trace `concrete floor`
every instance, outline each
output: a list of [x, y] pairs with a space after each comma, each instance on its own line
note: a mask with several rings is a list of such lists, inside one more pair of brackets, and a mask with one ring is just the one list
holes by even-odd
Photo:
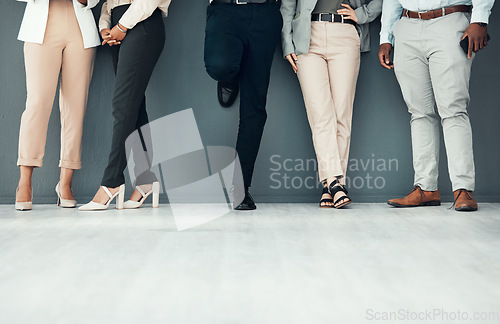
[[[346, 210], [321, 210], [311, 204], [259, 204], [258, 211], [242, 213], [233, 212], [204, 225], [184, 231], [177, 231], [171, 210], [167, 204], [156, 210], [148, 208], [132, 211], [110, 211], [90, 213], [59, 209], [54, 206], [38, 205], [30, 212], [15, 212], [12, 206], [0, 206], [0, 324], [33, 323], [39, 324], [120, 323], [233, 323], [266, 324], [367, 323], [386, 316], [402, 316], [390, 323], [402, 323], [419, 316], [418, 323], [458, 323], [452, 316], [468, 316], [468, 323], [500, 323], [500, 204], [481, 204], [478, 213], [460, 213], [448, 210], [447, 206], [410, 209], [394, 209], [382, 204], [356, 204]], [[488, 316], [490, 320], [474, 320], [472, 316]], [[198, 206], [191, 206], [192, 210], [203, 210]]]

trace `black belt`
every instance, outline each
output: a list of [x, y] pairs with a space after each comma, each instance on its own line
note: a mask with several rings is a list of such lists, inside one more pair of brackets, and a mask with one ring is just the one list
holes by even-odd
[[351, 25], [357, 26], [357, 24], [354, 20], [350, 19], [344, 19], [342, 15], [327, 13], [320, 13], [316, 14], [312, 14], [311, 16], [311, 21], [316, 21], [342, 23], [353, 24]]
[[217, 4], [233, 4], [237, 5], [254, 4], [280, 4], [281, 0], [213, 0], [211, 3], [212, 5]]

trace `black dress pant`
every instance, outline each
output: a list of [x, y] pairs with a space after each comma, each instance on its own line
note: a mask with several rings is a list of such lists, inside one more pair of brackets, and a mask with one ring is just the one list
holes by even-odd
[[241, 164], [245, 187], [250, 187], [255, 164], [267, 116], [266, 109], [267, 92], [269, 87], [271, 66], [276, 48], [279, 41], [283, 22], [279, 4], [247, 4], [243, 5], [229, 4], [216, 4], [208, 6], [205, 45], [205, 64], [207, 72], [213, 79], [223, 83], [240, 82], [240, 122], [236, 148]]
[[[111, 47], [112, 58], [115, 71], [115, 83], [112, 107], [113, 122], [113, 132], [111, 150], [107, 166], [105, 170], [101, 185], [113, 188], [125, 183], [124, 171], [127, 165], [127, 155], [125, 144], [127, 137], [138, 129], [144, 151], [135, 153], [132, 155], [145, 154], [146, 147], [144, 138], [151, 135], [141, 132], [140, 128], [148, 123], [148, 116], [146, 110], [145, 92], [155, 66], [163, 50], [165, 41], [165, 30], [161, 11], [157, 9], [152, 16], [136, 25], [133, 29], [129, 30], [121, 45]], [[151, 183], [157, 180], [153, 172], [147, 171], [137, 175], [136, 185]], [[130, 5], [122, 5], [112, 10], [112, 24], [116, 25]]]

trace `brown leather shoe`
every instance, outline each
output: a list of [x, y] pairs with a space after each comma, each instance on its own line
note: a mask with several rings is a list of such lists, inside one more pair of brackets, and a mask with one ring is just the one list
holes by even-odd
[[408, 207], [431, 206], [439, 206], [441, 203], [439, 190], [435, 191], [423, 191], [419, 186], [415, 186], [411, 193], [406, 196], [407, 197], [402, 198], [389, 200], [388, 204], [395, 207]]
[[478, 205], [473, 196], [472, 192], [465, 189], [459, 189], [454, 192], [454, 202], [455, 210], [458, 211], [477, 211], [478, 207]]

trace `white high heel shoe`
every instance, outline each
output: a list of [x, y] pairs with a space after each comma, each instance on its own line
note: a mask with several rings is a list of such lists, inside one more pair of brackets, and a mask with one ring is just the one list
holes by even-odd
[[[15, 209], [19, 211], [27, 211], [32, 210], [33, 192], [31, 196], [31, 201], [27, 202], [15, 202]], [[16, 190], [16, 196], [19, 189], [18, 187]]]
[[154, 208], [158, 208], [159, 206], [159, 201], [160, 185], [158, 181], [152, 183], [152, 188], [149, 192], [145, 193], [140, 187], [141, 186], [136, 186], [135, 188], [142, 196], [142, 198], [138, 201], [129, 200], [124, 203], [124, 208], [127, 209], [135, 209], [141, 207], [147, 198], [151, 195], [152, 195], [152, 207]]
[[56, 186], [55, 190], [57, 194], [58, 198], [57, 202], [57, 206], [60, 206], [64, 208], [74, 208], [78, 205], [77, 204], [76, 200], [73, 200], [63, 199], [61, 195], [60, 188], [60, 184], [59, 182]]
[[102, 204], [98, 203], [92, 201], [78, 208], [81, 211], [89, 211], [106, 210], [114, 199], [117, 198], [116, 203], [116, 209], [120, 209], [119, 210], [123, 209], [124, 202], [125, 184], [122, 184], [119, 188], [119, 189], [116, 193], [112, 195], [108, 188], [104, 186], [101, 186], [105, 192], [106, 192], [109, 197], [109, 198], [106, 204]]

